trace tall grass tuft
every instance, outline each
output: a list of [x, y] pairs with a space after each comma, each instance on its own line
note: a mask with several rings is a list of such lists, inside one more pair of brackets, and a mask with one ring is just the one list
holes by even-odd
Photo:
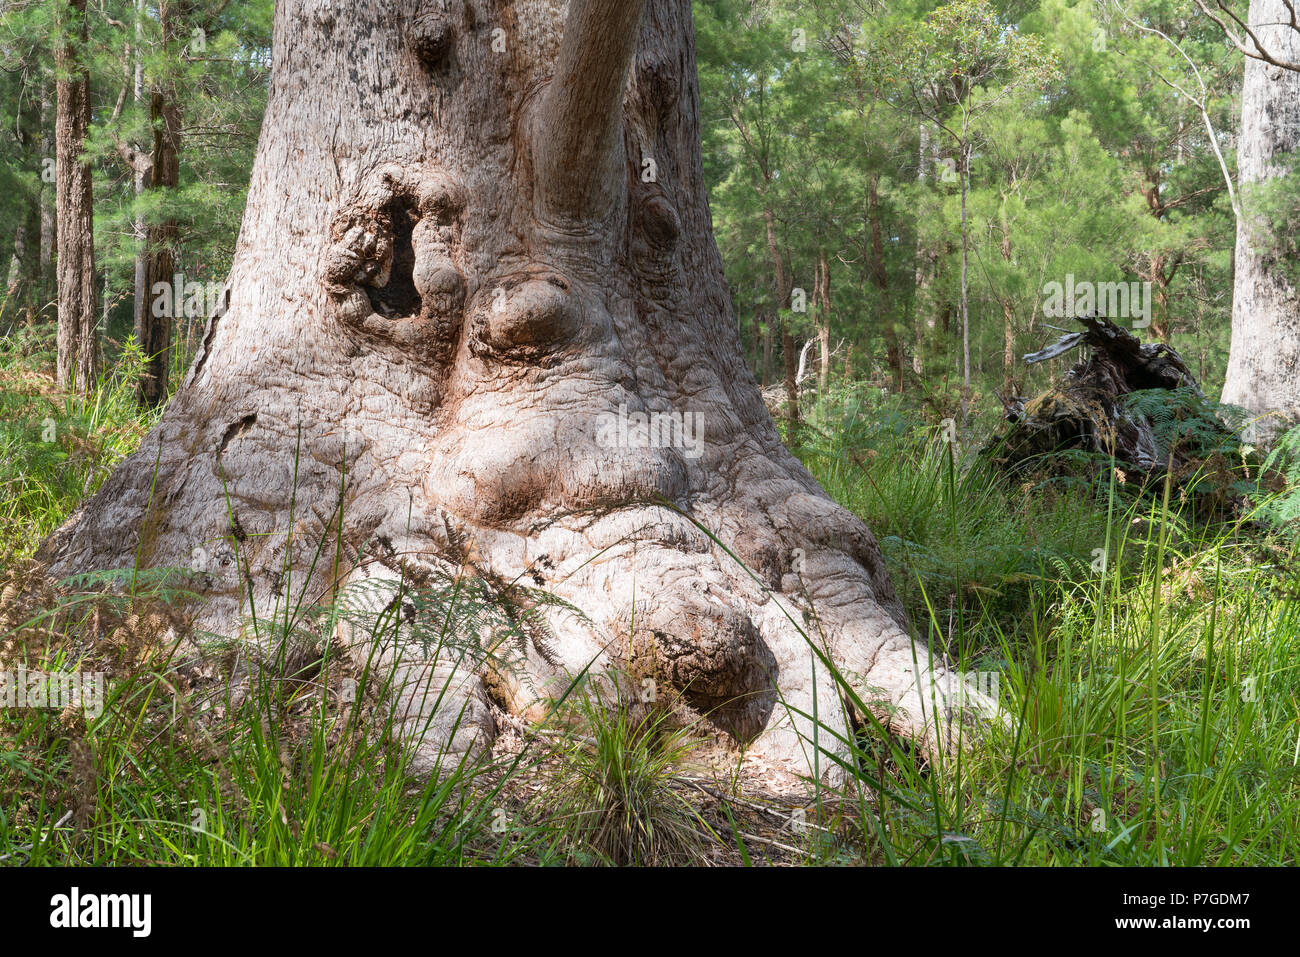
[[610, 703], [594, 688], [590, 694], [579, 696], [569, 714], [571, 727], [560, 737], [565, 743], [559, 750], [546, 804], [548, 819], [561, 835], [571, 861], [627, 866], [675, 865], [701, 860], [706, 825], [673, 778], [694, 747], [689, 728], [673, 727], [669, 711], [628, 702], [623, 696]]

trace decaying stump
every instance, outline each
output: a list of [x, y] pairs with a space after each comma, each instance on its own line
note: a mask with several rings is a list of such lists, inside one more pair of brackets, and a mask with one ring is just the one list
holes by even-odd
[[[1078, 317], [1085, 331], [1067, 334], [1047, 348], [1023, 357], [1030, 364], [1057, 357], [1083, 345], [1089, 352], [1068, 371], [1063, 381], [1034, 399], [1003, 400], [1012, 427], [986, 450], [999, 470], [1014, 476], [1036, 471], [1059, 472], [1068, 465], [1071, 451], [1115, 457], [1121, 468], [1142, 478], [1171, 474], [1177, 479], [1203, 471], [1209, 460], [1237, 443], [1236, 433], [1225, 424], [1180, 355], [1165, 343], [1143, 343], [1128, 331], [1101, 317]], [[1167, 390], [1167, 397], [1149, 390]]]

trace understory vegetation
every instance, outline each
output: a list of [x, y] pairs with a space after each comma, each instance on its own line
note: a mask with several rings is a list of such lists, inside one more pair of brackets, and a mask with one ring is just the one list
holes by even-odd
[[[602, 698], [580, 678], [544, 718], [503, 727], [502, 744], [481, 762], [449, 758], [438, 774], [414, 775], [377, 703], [384, 676], [351, 662], [325, 639], [344, 618], [376, 637], [396, 622], [341, 595], [330, 607], [257, 610], [256, 644], [302, 660], [262, 672], [244, 695], [222, 685], [192, 686], [170, 669], [178, 640], [170, 609], [189, 594], [185, 570], [122, 571], [116, 588], [85, 580], [46, 586], [30, 558], [37, 542], [92, 493], [154, 421], [133, 399], [130, 353], [84, 400], [59, 394], [48, 377], [48, 340], [10, 338], [0, 359], [0, 501], [4, 578], [0, 596], [0, 669], [56, 669], [76, 656], [109, 674], [103, 713], [36, 708], [4, 710], [0, 730], [0, 863], [319, 864], [601, 863], [1086, 864], [1293, 864], [1300, 852], [1300, 608], [1295, 557], [1296, 473], [1284, 437], [1266, 472], [1242, 458], [1212, 479], [1231, 488], [1232, 507], [1197, 515], [1199, 497], [1168, 480], [1143, 483], [1109, 461], [1082, 461], [1071, 473], [1006, 479], [979, 452], [996, 428], [977, 419], [958, 433], [877, 387], [834, 389], [809, 409], [793, 445], [832, 496], [857, 512], [876, 533], [915, 628], [997, 701], [1005, 721], [967, 730], [979, 745], [928, 756], [867, 725], [850, 741], [821, 736], [819, 762], [838, 783], [808, 781], [800, 794], [767, 792], [745, 771], [743, 754], [721, 749], [699, 728], [672, 723], [660, 703], [627, 689]], [[491, 602], [471, 588], [452, 588], [419, 597], [416, 611], [449, 657], [458, 654], [458, 631]], [[301, 635], [318, 636], [311, 655], [297, 651]]]

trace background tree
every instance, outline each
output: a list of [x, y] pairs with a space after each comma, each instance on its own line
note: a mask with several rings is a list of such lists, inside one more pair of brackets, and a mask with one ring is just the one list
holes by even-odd
[[0, 74], [0, 85], [4, 87], [2, 123], [5, 134], [0, 139], [0, 200], [11, 243], [0, 306], [0, 320], [6, 327], [21, 322], [32, 324], [45, 304], [52, 300], [54, 294], [42, 269], [50, 260], [42, 255], [42, 215], [47, 189], [53, 186], [53, 166], [43, 163], [42, 99], [51, 93], [50, 70], [41, 68], [42, 50], [30, 45], [12, 58], [12, 68]]
[[69, 0], [58, 5], [55, 63], [57, 98], [55, 129], [58, 241], [58, 354], [57, 379], [59, 386], [88, 394], [94, 386], [99, 367], [93, 227], [93, 190], [90, 166], [83, 154], [91, 116], [89, 72], [85, 64], [85, 46], [88, 35], [85, 0]]
[[169, 396], [172, 373], [182, 372], [193, 351], [195, 327], [201, 327], [230, 262], [234, 236], [246, 194], [246, 181], [265, 100], [263, 84], [269, 68], [269, 2], [200, 8], [192, 4], [171, 2], [148, 7], [126, 7], [101, 38], [107, 90], [105, 115], [93, 147], [116, 203], [102, 218], [110, 233], [100, 246], [107, 280], [114, 287], [114, 327], [133, 335], [147, 358], [140, 382], [141, 400], [150, 407]]
[[955, 170], [960, 192], [961, 260], [959, 301], [962, 331], [962, 422], [967, 418], [971, 384], [969, 291], [968, 287], [970, 239], [967, 202], [972, 151], [982, 132], [981, 117], [1019, 89], [1041, 85], [1054, 74], [1054, 57], [1039, 37], [1018, 34], [987, 0], [957, 0], [938, 8], [917, 25], [885, 33], [874, 51], [889, 80], [899, 85], [901, 105], [949, 136], [956, 150]]
[[1294, 231], [1300, 207], [1295, 198], [1299, 181], [1293, 156], [1300, 145], [1300, 33], [1293, 5], [1284, 0], [1251, 0], [1247, 22], [1235, 21], [1241, 32], [1227, 25], [1239, 48], [1246, 54], [1240, 129], [1237, 151], [1243, 213], [1238, 226], [1235, 265], [1231, 351], [1221, 400], [1244, 408], [1256, 416], [1255, 429], [1263, 439], [1276, 434], [1284, 424], [1300, 418], [1300, 277], [1291, 266], [1298, 248]]

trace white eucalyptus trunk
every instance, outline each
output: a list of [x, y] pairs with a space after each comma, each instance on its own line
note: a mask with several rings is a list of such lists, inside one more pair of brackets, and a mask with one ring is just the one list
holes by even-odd
[[[1265, 439], [1277, 433], [1287, 422], [1300, 419], [1300, 296], [1269, 249], [1276, 248], [1266, 223], [1252, 209], [1252, 188], [1288, 171], [1300, 149], [1300, 74], [1247, 57], [1242, 97], [1242, 115], [1237, 154], [1243, 216], [1239, 217], [1236, 247], [1231, 345], [1222, 401], [1242, 407], [1256, 416], [1255, 431]], [[1290, 16], [1283, 0], [1251, 0], [1248, 21], [1268, 52], [1283, 62], [1300, 62], [1300, 32], [1289, 27]]]

